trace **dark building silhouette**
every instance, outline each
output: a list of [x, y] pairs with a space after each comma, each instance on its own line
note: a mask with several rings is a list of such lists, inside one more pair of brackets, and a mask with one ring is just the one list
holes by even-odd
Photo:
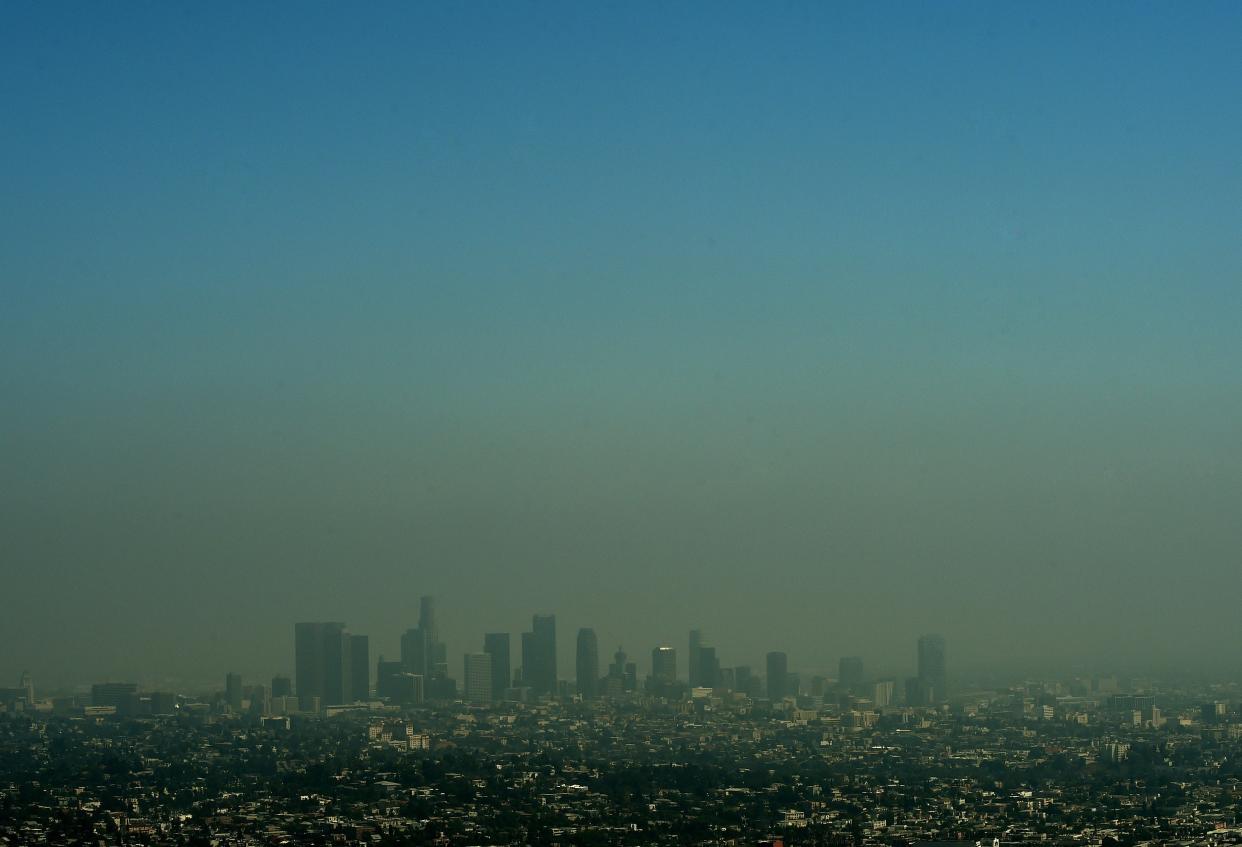
[[484, 652], [491, 656], [491, 683], [493, 700], [503, 700], [504, 693], [511, 685], [511, 656], [510, 637], [509, 633], [487, 633], [484, 638]]
[[856, 693], [860, 690], [864, 680], [864, 667], [862, 659], [858, 657], [843, 657], [839, 661], [838, 684], [839, 688], [850, 693]]
[[288, 676], [280, 675], [275, 675], [271, 681], [271, 696], [274, 698], [292, 696], [293, 692], [292, 680]]
[[299, 707], [304, 711], [331, 705], [347, 702], [350, 683], [350, 638], [343, 623], [334, 622], [295, 623], [295, 676]]
[[227, 673], [226, 680], [225, 698], [228, 705], [235, 714], [240, 714], [244, 697], [243, 692], [243, 684], [241, 675], [236, 673]]
[[947, 654], [946, 641], [942, 635], [930, 634], [918, 638], [918, 672], [920, 705], [929, 705], [944, 702], [948, 699], [947, 673]]
[[370, 674], [369, 637], [364, 635], [352, 635], [350, 639], [350, 700], [367, 700], [370, 696]]
[[522, 672], [524, 685], [528, 686], [535, 695], [555, 695], [557, 690], [556, 632], [554, 615], [534, 615], [532, 621], [532, 632], [523, 634], [522, 642], [523, 664]]
[[576, 649], [576, 671], [577, 689], [582, 698], [588, 700], [598, 698], [600, 677], [598, 640], [593, 628], [583, 628], [578, 631]]
[[767, 693], [768, 699], [775, 701], [781, 700], [788, 696], [788, 679], [787, 656], [784, 652], [768, 652], [766, 659], [766, 671]]
[[139, 699], [137, 683], [101, 683], [92, 685], [92, 692], [91, 701], [94, 706], [114, 707], [119, 715], [131, 715], [137, 712]]
[[698, 672], [699, 686], [707, 688], [715, 688], [720, 686], [720, 664], [714, 647], [706, 646], [699, 646], [699, 667]]
[[485, 652], [465, 654], [463, 679], [465, 700], [470, 703], [477, 704], [487, 703], [493, 701], [491, 655]]
[[175, 713], [177, 708], [177, 694], [170, 692], [152, 692], [150, 696], [150, 707], [152, 715], [170, 715]]
[[401, 639], [401, 658], [406, 672], [421, 675], [430, 680], [435, 677], [448, 677], [447, 646], [440, 641], [437, 616], [437, 606], [435, 598], [430, 595], [424, 595], [420, 600], [420, 611], [419, 626], [406, 630]]
[[652, 654], [652, 675], [653, 679], [665, 684], [670, 684], [677, 681], [677, 673], [676, 650], [670, 646], [660, 646], [653, 649]]
[[426, 674], [428, 669], [426, 643], [423, 630], [418, 627], [407, 629], [401, 638], [401, 662], [406, 672], [421, 675]]
[[437, 614], [437, 604], [434, 596], [424, 595], [420, 600], [420, 621], [419, 628], [423, 631], [426, 653], [426, 667], [431, 674], [436, 675], [447, 676], [447, 649], [445, 644], [440, 641]]
[[688, 680], [691, 687], [702, 687], [701, 662], [700, 651], [704, 643], [702, 630], [695, 629], [690, 631], [689, 636], [688, 665]]

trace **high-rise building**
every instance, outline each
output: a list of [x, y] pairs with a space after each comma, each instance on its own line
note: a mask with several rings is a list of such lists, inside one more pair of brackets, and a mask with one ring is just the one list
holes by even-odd
[[536, 615], [532, 618], [532, 632], [523, 634], [522, 642], [523, 664], [523, 683], [531, 688], [532, 694], [554, 696], [557, 688], [556, 628], [554, 615]]
[[895, 680], [889, 679], [877, 680], [873, 687], [873, 701], [876, 708], [890, 706], [893, 702], [895, 686]]
[[598, 697], [600, 679], [598, 641], [596, 634], [592, 628], [583, 628], [578, 631], [576, 649], [576, 682], [579, 695], [585, 700], [591, 700]]
[[405, 630], [401, 638], [401, 660], [403, 667], [406, 672], [422, 675], [428, 671], [426, 643], [423, 630], [418, 627]]
[[944, 702], [948, 699], [947, 672], [947, 651], [945, 638], [941, 635], [929, 634], [918, 638], [918, 678], [922, 705], [929, 705]]
[[464, 672], [465, 698], [468, 702], [477, 704], [490, 703], [493, 697], [492, 684], [492, 657], [488, 652], [466, 654], [464, 660]]
[[350, 639], [343, 623], [333, 622], [295, 623], [295, 670], [297, 694], [302, 711], [314, 710], [316, 701], [320, 707], [345, 703], [349, 695], [351, 654]]
[[699, 685], [705, 688], [714, 688], [719, 687], [720, 666], [715, 647], [705, 646], [699, 646], [699, 667], [698, 671]]
[[226, 674], [226, 683], [225, 698], [228, 705], [234, 714], [240, 714], [242, 709], [243, 699], [243, 682], [240, 674], [230, 672]]
[[433, 676], [438, 674], [443, 676], [447, 676], [447, 649], [445, 644], [440, 641], [437, 614], [437, 604], [434, 596], [424, 595], [420, 600], [420, 619], [419, 628], [423, 631], [425, 643], [427, 669]]
[[677, 681], [676, 652], [672, 646], [658, 646], [652, 650], [652, 678], [667, 685]]
[[702, 687], [700, 650], [704, 645], [703, 630], [695, 629], [690, 631], [689, 636], [688, 663], [688, 680], [691, 687]]
[[864, 668], [862, 659], [858, 657], [844, 657], [839, 660], [838, 686], [841, 690], [852, 693], [859, 693], [864, 679]]
[[272, 678], [271, 685], [271, 696], [274, 698], [292, 696], [293, 692], [292, 681], [288, 676], [282, 675], [277, 675]]
[[783, 652], [776, 651], [768, 653], [766, 658], [767, 688], [768, 699], [774, 701], [783, 700], [788, 694], [788, 678], [787, 655]]
[[505, 690], [511, 686], [511, 668], [510, 637], [509, 633], [487, 633], [484, 638], [484, 652], [491, 656], [492, 694], [494, 700], [499, 700], [503, 698]]
[[386, 661], [382, 655], [377, 662], [376, 685], [376, 696], [381, 699], [396, 700], [396, 691], [394, 678], [406, 672], [402, 661]]
[[368, 700], [370, 696], [370, 674], [369, 637], [364, 635], [352, 635], [349, 642], [350, 650], [350, 700]]
[[420, 619], [417, 627], [406, 630], [401, 639], [401, 656], [406, 672], [417, 674], [429, 679], [448, 676], [446, 645], [439, 640], [436, 601], [432, 595], [424, 595], [420, 600]]

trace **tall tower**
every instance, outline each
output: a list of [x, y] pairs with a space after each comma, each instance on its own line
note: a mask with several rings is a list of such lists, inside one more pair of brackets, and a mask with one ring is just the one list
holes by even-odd
[[448, 677], [446, 645], [440, 642], [437, 615], [437, 606], [435, 596], [425, 595], [420, 598], [420, 609], [419, 626], [406, 630], [401, 639], [401, 661], [405, 672], [421, 675], [426, 679]]
[[487, 633], [484, 638], [484, 652], [491, 656], [491, 674], [492, 696], [493, 700], [503, 699], [505, 690], [511, 686], [511, 656], [510, 637], [509, 633]]
[[349, 642], [350, 646], [350, 689], [349, 700], [368, 700], [370, 696], [370, 674], [369, 637], [364, 635], [352, 635]]
[[465, 698], [467, 702], [478, 704], [489, 703], [493, 700], [492, 683], [492, 658], [490, 654], [485, 652], [465, 654], [464, 669]]
[[656, 685], [664, 689], [677, 682], [676, 652], [673, 647], [665, 645], [654, 648], [652, 652], [652, 678]]
[[946, 701], [948, 697], [947, 676], [947, 649], [945, 637], [937, 634], [929, 634], [918, 638], [918, 678], [921, 697], [924, 703], [929, 705]]
[[[555, 615], [537, 615], [533, 615], [529, 660], [524, 656], [523, 680], [536, 695], [555, 695], [557, 688], [556, 632]], [[525, 666], [529, 662], [529, 667]]]
[[839, 660], [838, 686], [843, 690], [854, 693], [860, 690], [864, 679], [864, 667], [862, 659], [858, 657], [844, 657]]
[[716, 653], [716, 647], [700, 646], [699, 655], [698, 683], [700, 687], [709, 688], [717, 688], [720, 683], [720, 663]]
[[426, 676], [428, 671], [426, 643], [423, 630], [419, 627], [407, 629], [401, 638], [401, 662], [405, 672]]
[[584, 700], [595, 699], [599, 694], [599, 683], [600, 679], [598, 641], [596, 634], [592, 628], [583, 628], [578, 631], [576, 650], [576, 677], [578, 692]]
[[688, 665], [689, 683], [691, 687], [698, 687], [702, 685], [700, 648], [702, 648], [704, 641], [702, 630], [695, 629], [690, 631], [689, 636]]
[[240, 674], [230, 672], [226, 674], [226, 701], [234, 714], [240, 714], [242, 708], [243, 694], [242, 678]]
[[774, 651], [767, 654], [766, 661], [768, 700], [777, 701], [784, 699], [788, 693], [788, 680], [787, 657], [786, 653]]
[[338, 622], [295, 623], [295, 669], [297, 694], [302, 711], [314, 710], [316, 699], [320, 707], [346, 702], [350, 676], [350, 636], [345, 630], [345, 624]]

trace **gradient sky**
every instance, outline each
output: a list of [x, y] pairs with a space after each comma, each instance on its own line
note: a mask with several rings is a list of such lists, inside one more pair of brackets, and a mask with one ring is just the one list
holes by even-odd
[[343, 620], [391, 657], [424, 592], [438, 595], [453, 671], [489, 630], [521, 631], [534, 611], [556, 612], [566, 676], [577, 626], [594, 626], [605, 654], [621, 641], [645, 670], [652, 645], [673, 642], [685, 674], [686, 629], [704, 627], [728, 667], [787, 649], [791, 668], [816, 673], [848, 653], [899, 673], [912, 666], [919, 633], [944, 632], [953, 665], [1242, 667], [1242, 17], [1239, 3], [645, 3], [237, 4], [0, 2], [0, 494], [0, 686], [28, 668], [48, 683], [291, 671], [294, 620]]

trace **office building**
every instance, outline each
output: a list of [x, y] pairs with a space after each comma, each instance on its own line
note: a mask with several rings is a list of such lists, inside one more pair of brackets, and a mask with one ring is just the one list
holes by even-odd
[[231, 711], [235, 714], [240, 714], [242, 710], [244, 696], [242, 678], [240, 674], [234, 673], [227, 673], [226, 678], [225, 700]]
[[317, 701], [320, 708], [330, 705], [338, 705], [349, 701], [351, 680], [350, 665], [351, 653], [350, 638], [343, 623], [336, 622], [295, 623], [295, 679], [300, 708], [304, 711], [313, 711]]
[[688, 680], [691, 687], [702, 687], [700, 650], [704, 645], [703, 630], [696, 629], [689, 632], [688, 665]]
[[948, 698], [947, 671], [947, 648], [944, 636], [931, 634], [918, 638], [918, 672], [920, 705], [929, 705], [945, 702]]
[[709, 688], [715, 688], [719, 686], [720, 664], [717, 656], [715, 647], [705, 646], [699, 646], [699, 660], [698, 677], [700, 687]]
[[351, 635], [349, 640], [350, 658], [350, 686], [349, 697], [353, 700], [368, 700], [370, 696], [370, 674], [369, 637], [364, 635]]
[[484, 638], [484, 652], [491, 656], [492, 700], [502, 700], [505, 690], [511, 686], [511, 656], [510, 637], [509, 633], [487, 633]]
[[136, 713], [138, 708], [138, 685], [134, 683], [101, 683], [92, 685], [91, 704], [97, 707], [113, 707], [118, 715], [131, 715]]
[[788, 678], [787, 655], [783, 652], [775, 651], [767, 653], [766, 662], [766, 669], [767, 695], [769, 700], [776, 701], [783, 700], [788, 694]]
[[858, 657], [844, 657], [839, 660], [838, 686], [841, 691], [853, 694], [861, 694], [864, 680], [864, 668], [862, 659]]
[[652, 675], [653, 679], [665, 684], [669, 684], [677, 682], [676, 651], [672, 646], [660, 646], [653, 649], [652, 654]]
[[293, 692], [292, 680], [288, 676], [282, 675], [275, 675], [271, 681], [271, 696], [274, 698], [292, 696]]
[[489, 703], [493, 700], [492, 679], [492, 669], [491, 654], [484, 652], [467, 654], [464, 658], [464, 695], [467, 702], [475, 704], [482, 704]]
[[522, 672], [524, 685], [530, 687], [534, 696], [554, 696], [557, 689], [557, 667], [555, 615], [533, 615], [531, 633], [523, 633], [522, 642], [523, 664]]
[[586, 701], [598, 698], [600, 680], [598, 642], [596, 634], [592, 628], [583, 628], [578, 631], [576, 650], [576, 682], [579, 695]]

